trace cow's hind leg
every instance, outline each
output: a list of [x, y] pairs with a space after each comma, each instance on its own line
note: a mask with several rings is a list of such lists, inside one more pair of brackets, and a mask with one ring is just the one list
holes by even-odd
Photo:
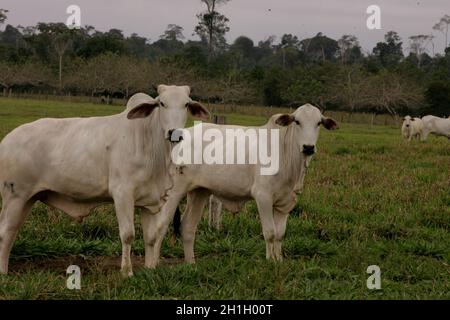
[[192, 264], [195, 263], [194, 249], [195, 235], [197, 228], [199, 222], [200, 222], [203, 212], [203, 210], [209, 198], [210, 194], [208, 191], [198, 189], [188, 193], [186, 210], [182, 220], [182, 233], [183, 243], [185, 258], [186, 263]]
[[0, 215], [0, 274], [6, 274], [8, 271], [8, 264], [10, 252], [19, 229], [25, 220], [31, 209], [35, 201], [33, 200], [25, 200], [18, 198], [13, 198], [8, 200], [4, 200], [2, 209]]
[[222, 217], [222, 202], [213, 195], [211, 195], [209, 199], [209, 207], [208, 220], [208, 224], [210, 228], [216, 228], [214, 229], [219, 230], [221, 229]]

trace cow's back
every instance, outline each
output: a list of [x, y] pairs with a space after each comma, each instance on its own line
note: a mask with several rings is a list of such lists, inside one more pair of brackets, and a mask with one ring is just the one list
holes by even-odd
[[[34, 188], [33, 192], [46, 189], [63, 189], [58, 191], [64, 192], [64, 189], [71, 189], [75, 194], [80, 192], [81, 185], [99, 185], [104, 184], [107, 159], [106, 147], [114, 140], [114, 131], [110, 128], [118, 129], [118, 115], [106, 117], [54, 119], [50, 118], [41, 119], [21, 126], [15, 129], [6, 136], [0, 144], [0, 181], [14, 180], [18, 183], [28, 184]], [[88, 192], [95, 190], [84, 190]], [[93, 184], [94, 180], [98, 181]]]
[[450, 137], [450, 119], [446, 118], [442, 118], [434, 116], [429, 115], [422, 118], [423, 125], [425, 130], [429, 132], [436, 133], [434, 134]]

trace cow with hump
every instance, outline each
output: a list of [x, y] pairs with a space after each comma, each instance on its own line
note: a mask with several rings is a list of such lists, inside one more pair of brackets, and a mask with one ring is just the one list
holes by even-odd
[[[177, 165], [174, 176], [174, 186], [169, 192], [169, 197], [158, 218], [158, 230], [153, 241], [155, 243], [154, 264], [158, 262], [160, 245], [170, 223], [174, 216], [180, 201], [187, 193], [187, 206], [181, 224], [181, 228], [186, 262], [194, 263], [194, 247], [195, 233], [204, 208], [211, 194], [226, 203], [244, 203], [252, 198], [256, 201], [262, 226], [263, 233], [266, 244], [266, 255], [267, 259], [282, 260], [281, 242], [284, 237], [288, 215], [296, 203], [296, 195], [302, 189], [307, 166], [312, 156], [317, 150], [316, 145], [319, 135], [320, 125], [330, 130], [336, 129], [338, 125], [333, 119], [323, 116], [319, 109], [309, 104], [299, 107], [293, 114], [273, 115], [266, 125], [256, 128], [261, 129], [278, 130], [279, 160], [279, 168], [277, 172], [271, 175], [261, 175], [261, 164], [195, 164]], [[224, 132], [229, 129], [241, 129], [245, 131], [247, 127], [208, 124], [204, 127]], [[226, 145], [230, 141], [222, 142], [215, 141], [203, 143], [203, 149], [209, 148], [212, 143], [225, 145], [221, 149], [227, 150]], [[195, 127], [183, 130], [194, 135]], [[186, 139], [177, 146], [181, 147], [187, 143], [191, 143]]]
[[125, 275], [132, 275], [131, 246], [135, 236], [134, 219], [134, 207], [141, 207], [143, 232], [145, 240], [149, 239], [149, 233], [153, 233], [154, 215], [159, 212], [167, 198], [167, 192], [174, 185], [169, 171], [170, 167], [171, 136], [174, 131], [185, 126], [189, 110], [192, 115], [204, 118], [209, 117], [209, 112], [199, 103], [190, 99], [190, 88], [186, 86], [171, 86], [159, 85], [157, 99], [140, 92], [129, 99], [126, 110], [119, 114], [101, 117], [56, 119], [46, 118], [20, 126], [7, 135], [0, 144], [0, 191], [2, 199], [2, 210], [0, 216], [0, 273], [7, 274], [9, 255], [16, 235], [35, 202], [40, 201], [52, 207], [62, 210], [75, 219], [82, 221], [95, 207], [113, 201], [118, 221], [122, 248], [121, 272]]

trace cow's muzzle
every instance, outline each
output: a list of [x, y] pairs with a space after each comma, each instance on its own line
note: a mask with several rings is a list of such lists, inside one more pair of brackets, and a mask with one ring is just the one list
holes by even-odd
[[175, 143], [181, 142], [183, 139], [183, 131], [179, 129], [172, 129], [168, 131], [168, 136], [167, 138], [170, 142]]
[[303, 150], [302, 152], [306, 155], [313, 155], [315, 152], [315, 146], [313, 145], [303, 145]]

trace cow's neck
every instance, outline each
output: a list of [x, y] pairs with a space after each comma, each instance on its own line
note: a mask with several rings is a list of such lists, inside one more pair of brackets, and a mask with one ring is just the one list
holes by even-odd
[[160, 110], [158, 107], [151, 116], [150, 121], [146, 121], [144, 124], [144, 135], [149, 141], [148, 147], [145, 151], [148, 161], [149, 161], [147, 165], [152, 172], [151, 174], [153, 182], [156, 182], [161, 203], [165, 203], [168, 193], [173, 187], [173, 181], [170, 174], [171, 158], [171, 150], [170, 145], [166, 139], [164, 130], [161, 124], [160, 114]]
[[283, 179], [286, 184], [294, 188], [301, 176], [302, 171], [305, 170], [305, 166], [306, 158], [303, 153], [302, 153], [298, 144], [296, 141], [296, 127], [292, 125], [285, 128], [280, 129], [279, 140], [280, 138], [280, 169], [279, 171], [281, 179]]
[[158, 107], [149, 118], [144, 119], [144, 121], [140, 121], [139, 125], [135, 126], [135, 149], [138, 154], [142, 156], [144, 165], [148, 168], [151, 177], [157, 179], [162, 178], [168, 175], [170, 160], [170, 147], [165, 138], [165, 133], [161, 125], [159, 110]]

